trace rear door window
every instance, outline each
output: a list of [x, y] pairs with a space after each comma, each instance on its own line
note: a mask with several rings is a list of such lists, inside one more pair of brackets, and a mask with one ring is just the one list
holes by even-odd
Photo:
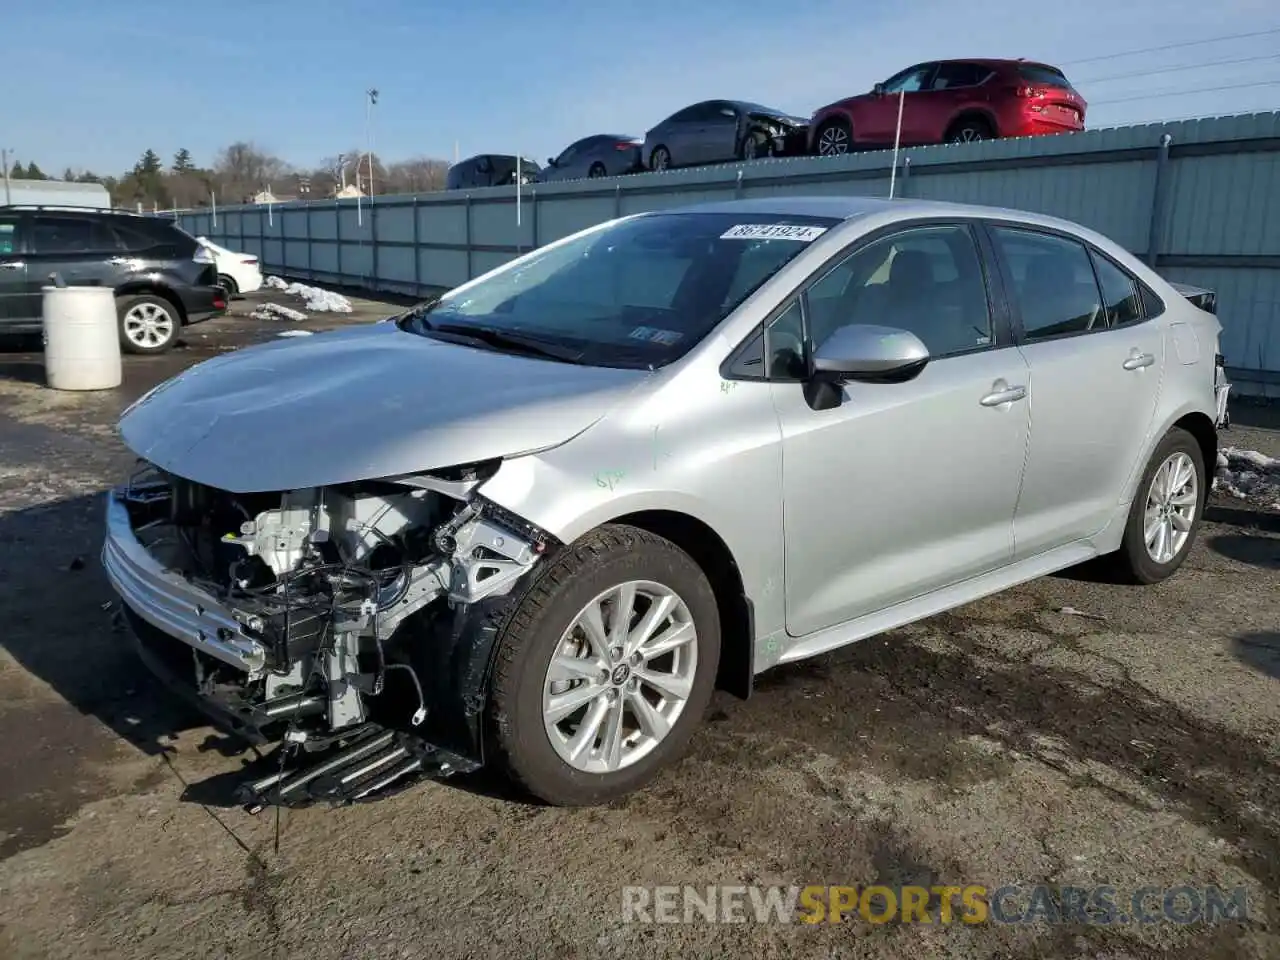
[[53, 216], [40, 215], [34, 218], [31, 236], [32, 252], [39, 255], [70, 255], [105, 252], [115, 248], [114, 238], [108, 228], [99, 221], [87, 217]]
[[1106, 327], [1105, 314], [1089, 254], [1083, 243], [1062, 236], [996, 225], [991, 234], [1011, 276], [1014, 298], [1020, 315], [1025, 338], [1031, 342]]
[[988, 67], [972, 63], [942, 63], [939, 67], [931, 87], [936, 90], [961, 88], [979, 85], [992, 73]]

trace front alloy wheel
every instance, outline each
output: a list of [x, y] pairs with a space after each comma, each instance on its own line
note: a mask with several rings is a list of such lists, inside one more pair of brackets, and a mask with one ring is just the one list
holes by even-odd
[[496, 756], [512, 779], [536, 797], [558, 806], [602, 803], [639, 788], [682, 755], [710, 699], [719, 661], [720, 631], [717, 601], [708, 579], [697, 563], [674, 543], [649, 531], [623, 524], [607, 524], [568, 545], [538, 568], [498, 636], [487, 723]]
[[697, 671], [697, 632], [687, 605], [672, 589], [653, 581], [629, 581], [601, 592], [581, 610], [563, 637], [545, 675], [543, 718], [547, 734], [558, 755], [571, 767], [590, 773], [612, 772], [628, 767], [653, 751], [665, 739], [687, 705]]
[[835, 156], [848, 154], [850, 147], [850, 136], [848, 131], [838, 123], [832, 123], [823, 128], [818, 135], [817, 144], [817, 152], [819, 156]]

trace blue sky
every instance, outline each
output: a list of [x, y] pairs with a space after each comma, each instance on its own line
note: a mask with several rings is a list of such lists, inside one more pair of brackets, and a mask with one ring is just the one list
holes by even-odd
[[[642, 133], [676, 107], [720, 95], [763, 102], [806, 115], [822, 104], [859, 91], [913, 61], [949, 56], [1022, 56], [1061, 64], [1091, 103], [1088, 126], [1280, 108], [1280, 33], [1132, 57], [1079, 61], [1162, 44], [1280, 27], [1277, 0], [1076, 0], [1034, 4], [1021, 0], [919, 0], [901, 4], [865, 4], [850, 0], [508, 0], [504, 3], [449, 0], [221, 0], [215, 4], [149, 0], [46, 0], [5, 9], [0, 47], [7, 83], [0, 109], [0, 145], [54, 174], [69, 166], [104, 173], [125, 170], [149, 146], [168, 160], [183, 145], [203, 164], [231, 140], [246, 140], [303, 167], [364, 142], [364, 89], [375, 85], [381, 93], [373, 124], [375, 150], [385, 159], [481, 152], [522, 152], [541, 160], [579, 136], [595, 132]], [[1180, 91], [1262, 81], [1272, 85], [1137, 99], [1147, 91]], [[1149, 69], [1164, 72], [1136, 78], [1106, 79]], [[1244, 58], [1251, 62], [1202, 67], [1210, 61]]]

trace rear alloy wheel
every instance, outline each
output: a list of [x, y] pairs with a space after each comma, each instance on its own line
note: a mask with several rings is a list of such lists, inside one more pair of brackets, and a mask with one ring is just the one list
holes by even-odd
[[542, 571], [499, 637], [490, 708], [494, 744], [511, 777], [535, 796], [553, 805], [600, 804], [635, 790], [683, 754], [712, 694], [719, 657], [719, 621], [715, 596], [705, 575], [693, 560], [670, 541], [635, 527], [608, 524], [569, 546]]
[[603, 164], [597, 162], [592, 164], [588, 172], [588, 178], [598, 178], [607, 176], [607, 172]]
[[978, 118], [974, 118], [963, 121], [951, 129], [946, 140], [951, 143], [964, 143], [977, 142], [994, 139], [994, 134], [987, 122]]
[[232, 277], [221, 273], [217, 278], [216, 284], [224, 289], [227, 295], [228, 300], [239, 294], [238, 285]]
[[126, 351], [141, 354], [157, 354], [169, 350], [177, 341], [181, 326], [179, 315], [173, 304], [163, 298], [149, 294], [118, 298], [117, 307], [122, 345]]
[[1172, 575], [1185, 560], [1194, 544], [1207, 494], [1203, 453], [1198, 443], [1190, 433], [1175, 426], [1161, 441], [1148, 464], [1130, 510], [1122, 545], [1115, 557], [1120, 573], [1131, 582], [1154, 584]]
[[820, 156], [838, 156], [848, 154], [852, 148], [852, 133], [848, 125], [844, 121], [834, 120], [826, 123], [818, 130], [815, 140], [815, 152]]
[[665, 146], [656, 146], [650, 156], [650, 169], [654, 171], [659, 171], [668, 169], [671, 164], [671, 158], [669, 152]]

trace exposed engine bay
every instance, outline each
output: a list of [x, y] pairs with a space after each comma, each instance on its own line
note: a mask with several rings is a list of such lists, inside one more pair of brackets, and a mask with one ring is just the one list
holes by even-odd
[[[552, 545], [553, 538], [480, 496], [475, 490], [498, 469], [496, 461], [384, 481], [269, 493], [235, 494], [188, 481], [144, 464], [127, 485], [114, 491], [103, 563], [125, 602], [124, 614], [151, 669], [194, 695], [202, 707], [253, 743], [283, 742], [279, 773], [242, 786], [241, 799], [251, 811], [270, 803], [294, 805], [320, 799], [365, 800], [424, 774], [445, 775], [477, 768], [484, 761], [480, 721], [498, 613], [510, 604], [506, 597]], [[157, 589], [152, 561], [168, 580]], [[130, 586], [151, 575], [147, 592]]]

